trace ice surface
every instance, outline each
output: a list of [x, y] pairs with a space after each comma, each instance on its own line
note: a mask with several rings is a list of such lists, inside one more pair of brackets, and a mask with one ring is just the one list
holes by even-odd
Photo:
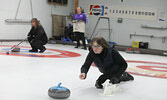
[[[106, 97], [98, 95], [103, 93], [103, 90], [96, 89], [94, 85], [96, 80], [101, 74], [96, 67], [91, 67], [86, 80], [79, 80], [80, 69], [87, 55], [88, 51], [80, 49], [76, 49], [72, 46], [53, 44], [47, 44], [46, 47], [49, 48], [64, 50], [80, 53], [81, 55], [80, 57], [66, 58], [49, 58], [27, 57], [21, 57], [4, 55], [0, 55], [0, 63], [1, 61], [0, 70], [0, 100], [54, 100], [47, 95], [47, 92], [50, 87], [55, 86], [61, 81], [65, 87], [69, 88], [71, 92], [71, 96], [66, 100], [167, 100], [167, 79], [155, 78], [134, 75], [135, 80], [128, 82], [123, 82], [117, 85], [121, 91], [119, 92], [115, 92], [113, 96], [108, 96]], [[167, 62], [167, 57], [163, 56], [148, 55], [134, 54], [128, 54], [124, 52], [120, 52], [123, 57], [127, 60], [153, 61], [165, 63]], [[11, 44], [17, 44], [12, 42], [8, 43], [3, 42], [1, 45]], [[24, 46], [29, 46], [29, 43], [23, 43]]]

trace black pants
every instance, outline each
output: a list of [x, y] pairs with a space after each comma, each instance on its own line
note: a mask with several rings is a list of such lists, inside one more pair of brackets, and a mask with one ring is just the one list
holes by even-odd
[[121, 67], [117, 65], [113, 65], [113, 66], [107, 69], [97, 80], [99, 84], [103, 84], [108, 78], [110, 80], [116, 73], [119, 69]]
[[117, 82], [113, 82], [114, 80], [115, 77], [114, 77], [119, 70], [120, 67], [123, 67], [118, 65], [113, 65], [113, 66], [106, 70], [105, 73], [102, 74], [97, 80], [99, 84], [103, 84], [107, 79], [109, 79], [111, 83], [115, 83], [114, 84], [122, 82], [120, 81], [125, 81], [134, 80], [133, 76], [132, 76], [126, 72], [125, 72], [118, 78], [116, 78]]
[[28, 38], [28, 40], [33, 50], [39, 50], [37, 49], [41, 50], [46, 47], [43, 46], [47, 43], [45, 42], [40, 40], [32, 41], [33, 39]]
[[84, 38], [84, 33], [79, 32], [75, 32], [77, 44], [77, 46], [80, 46], [80, 39], [81, 39], [84, 47], [86, 48], [85, 37]]

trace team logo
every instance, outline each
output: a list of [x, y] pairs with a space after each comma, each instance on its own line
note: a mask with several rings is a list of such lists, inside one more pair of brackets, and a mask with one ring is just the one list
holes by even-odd
[[104, 16], [104, 6], [96, 5], [90, 5], [90, 8], [89, 13], [90, 11], [89, 15], [93, 15], [100, 16], [98, 15], [103, 16]]

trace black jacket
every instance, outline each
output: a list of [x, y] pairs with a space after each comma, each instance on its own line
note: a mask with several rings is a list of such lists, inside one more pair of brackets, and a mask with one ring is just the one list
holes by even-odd
[[83, 73], [87, 74], [88, 71], [92, 63], [93, 62], [94, 62], [96, 66], [97, 66], [100, 71], [100, 72], [105, 73], [106, 70], [110, 67], [112, 67], [112, 65], [119, 65], [120, 67], [118, 72], [114, 76], [118, 78], [124, 73], [127, 67], [127, 64], [125, 60], [124, 59], [115, 48], [111, 47], [104, 49], [103, 50], [101, 54], [95, 54], [93, 50], [91, 49], [86, 59], [86, 60], [81, 69], [81, 73]]
[[28, 35], [28, 37], [30, 40], [37, 41], [44, 41], [46, 44], [48, 42], [48, 38], [42, 26], [37, 26], [36, 28], [32, 27]]

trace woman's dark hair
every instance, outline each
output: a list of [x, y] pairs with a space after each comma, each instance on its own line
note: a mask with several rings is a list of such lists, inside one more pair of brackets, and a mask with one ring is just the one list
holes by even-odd
[[94, 42], [98, 42], [96, 43], [104, 48], [109, 48], [109, 45], [107, 41], [102, 37], [94, 37], [91, 42], [91, 44], [92, 46]]
[[[84, 9], [82, 7], [78, 6], [79, 7], [76, 7], [81, 9], [81, 13], [84, 13]], [[77, 9], [76, 12], [77, 14]]]
[[38, 26], [41, 26], [40, 21], [36, 18], [32, 18], [31, 22], [35, 22], [36, 25], [35, 28]]
[[79, 6], [79, 7], [82, 11], [82, 7]]

